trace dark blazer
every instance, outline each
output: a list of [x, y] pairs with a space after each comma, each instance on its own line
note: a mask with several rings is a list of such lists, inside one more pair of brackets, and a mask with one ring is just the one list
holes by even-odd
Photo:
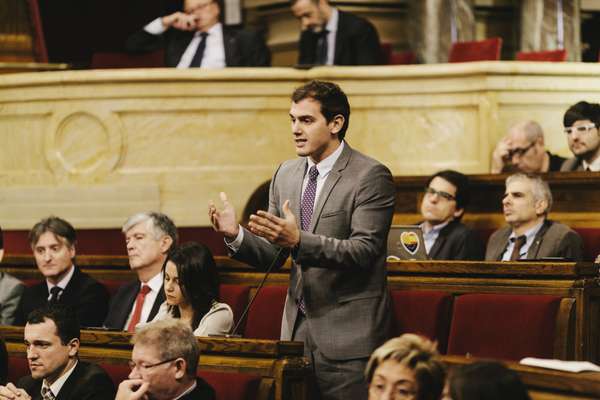
[[[81, 326], [86, 327], [97, 327], [101, 325], [107, 313], [109, 297], [107, 289], [101, 284], [87, 274], [82, 272], [75, 266], [74, 274], [59, 298], [59, 303], [71, 307], [77, 311]], [[26, 287], [20, 302], [16, 317], [16, 325], [25, 325], [28, 314], [32, 311], [48, 304], [49, 291], [45, 280], [40, 283], [31, 287]]]
[[[75, 367], [73, 372], [66, 381], [56, 397], [56, 400], [114, 400], [116, 394], [114, 385], [110, 377], [103, 369], [96, 365], [81, 361], [79, 361]], [[41, 400], [41, 393], [42, 379], [35, 380], [30, 376], [26, 376], [19, 380], [17, 387], [22, 388], [31, 396], [33, 400]]]
[[[542, 227], [537, 234], [527, 253], [527, 259], [538, 259], [548, 257], [559, 257], [579, 261], [583, 259], [583, 242], [579, 234], [567, 226], [563, 224], [549, 220], [545, 220]], [[507, 226], [495, 231], [488, 240], [485, 259], [491, 261], [500, 260], [508, 244], [508, 240], [512, 231], [511, 227]]]
[[584, 171], [582, 160], [581, 158], [577, 157], [572, 157], [563, 162], [562, 167], [561, 165], [560, 171], [564, 172], [575, 171]]
[[[141, 281], [137, 280], [121, 286], [111, 299], [107, 317], [106, 318], [103, 325], [107, 328], [119, 330], [126, 330], [125, 324], [130, 313], [134, 305], [137, 296], [141, 287]], [[165, 295], [162, 285], [161, 288], [157, 296], [150, 313], [147, 321], [139, 321], [142, 322], [151, 321], [157, 313], [161, 305], [165, 300]]]
[[454, 220], [449, 223], [440, 231], [439, 235], [431, 249], [428, 255], [431, 259], [440, 260], [483, 260], [484, 256], [484, 248], [474, 231], [468, 228], [459, 221]]
[[[331, 360], [348, 360], [368, 357], [375, 348], [388, 338], [391, 312], [386, 277], [386, 245], [395, 202], [395, 191], [391, 173], [384, 165], [354, 150], [347, 143], [324, 183], [307, 231], [300, 231], [300, 244], [292, 255], [293, 259], [281, 330], [281, 340], [291, 340], [298, 310], [296, 300], [302, 296], [306, 307], [306, 318], [308, 333], [322, 354]], [[287, 199], [299, 225], [302, 184], [307, 166], [307, 158], [301, 157], [283, 163], [272, 178], [269, 202], [269, 212], [278, 216], [283, 215], [282, 206]], [[279, 248], [245, 230], [240, 248], [233, 256], [257, 267], [267, 268], [275, 258]], [[275, 266], [282, 266], [290, 251], [285, 250]]]
[[197, 385], [193, 391], [180, 398], [180, 400], [215, 400], [216, 398], [215, 392], [213, 388], [205, 381], [201, 378], [197, 376], [196, 383]]
[[[336, 34], [334, 56], [334, 65], [374, 65], [382, 63], [382, 54], [378, 34], [374, 26], [364, 18], [348, 13], [339, 10], [338, 26]], [[308, 29], [301, 32], [299, 44], [299, 53], [298, 64], [305, 65], [317, 64], [317, 41], [320, 36], [312, 31]]]
[[[253, 67], [270, 66], [270, 52], [262, 37], [255, 32], [229, 28], [223, 25], [223, 35], [226, 67]], [[136, 53], [141, 53], [155, 51], [161, 48], [165, 48], [165, 66], [170, 67], [176, 67], [189, 44], [193, 38], [195, 32], [182, 31], [172, 28], [160, 35], [154, 35], [147, 32], [143, 29], [131, 35], [127, 40], [125, 46], [128, 51]]]

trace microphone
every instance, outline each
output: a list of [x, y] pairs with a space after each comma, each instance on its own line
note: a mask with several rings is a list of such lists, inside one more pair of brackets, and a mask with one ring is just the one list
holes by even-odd
[[209, 334], [209, 337], [239, 338], [242, 338], [242, 335], [237, 333], [237, 332], [248, 313], [251, 307], [265, 283], [269, 275], [281, 256], [282, 252], [283, 254], [284, 247], [281, 247], [278, 251], [272, 262], [266, 270], [263, 278], [257, 287], [255, 293], [244, 310], [238, 321], [234, 327], [231, 333], [223, 335], [215, 334]]

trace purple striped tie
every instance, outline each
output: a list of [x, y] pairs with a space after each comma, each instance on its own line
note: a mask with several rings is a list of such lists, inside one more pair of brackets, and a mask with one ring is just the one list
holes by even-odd
[[315, 164], [309, 169], [309, 180], [304, 192], [302, 199], [301, 208], [301, 229], [305, 231], [309, 229], [313, 212], [315, 198], [316, 196], [317, 178], [319, 174]]

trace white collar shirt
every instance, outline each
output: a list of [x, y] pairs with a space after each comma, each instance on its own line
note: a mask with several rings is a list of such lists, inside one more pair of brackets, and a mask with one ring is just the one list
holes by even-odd
[[[543, 225], [544, 221], [533, 227], [526, 232], [525, 231], [526, 240], [525, 244], [523, 244], [519, 250], [519, 255], [518, 259], [526, 259], [529, 249], [533, 243], [535, 237]], [[510, 235], [508, 240], [508, 244], [504, 252], [501, 260], [504, 261], [510, 261], [510, 260], [517, 236], [513, 230]]]
[[190, 393], [196, 388], [197, 384], [197, 383], [195, 380], [192, 385], [185, 391], [175, 398], [172, 400], [178, 400], [182, 398], [186, 395]]
[[[145, 283], [140, 283], [140, 290], [143, 284], [145, 284], [149, 286], [151, 290], [147, 294], [144, 300], [144, 304], [143, 305], [139, 323], [143, 323], [147, 322], [153, 306], [158, 295], [161, 289], [162, 289], [164, 276], [162, 271], [156, 275], [147, 282]], [[125, 329], [128, 327], [133, 315], [135, 308], [135, 299], [125, 325]]]
[[332, 8], [332, 12], [330, 17], [325, 27], [328, 32], [327, 39], [327, 58], [326, 65], [333, 65], [334, 61], [336, 41], [336, 37], [338, 26], [339, 17], [339, 13], [336, 8]]
[[424, 221], [420, 226], [423, 232], [423, 238], [427, 254], [429, 254], [431, 249], [439, 236], [441, 230], [446, 226], [447, 226], [450, 221], [447, 221], [440, 224], [433, 226], [429, 229], [426, 228], [426, 224]]
[[312, 166], [316, 165], [319, 174], [317, 178], [317, 184], [315, 197], [313, 206], [313, 210], [317, 203], [319, 198], [320, 193], [323, 187], [325, 181], [328, 175], [331, 171], [335, 163], [338, 159], [343, 151], [344, 145], [344, 141], [342, 141], [336, 150], [326, 158], [317, 164], [309, 157], [307, 157], [307, 166], [302, 185], [302, 196], [309, 181], [309, 176], [308, 172]]
[[47, 280], [46, 281], [49, 295], [47, 299], [48, 300], [50, 300], [51, 296], [51, 290], [56, 286], [60, 287], [62, 289], [58, 296], [59, 299], [61, 297], [63, 292], [70, 281], [74, 274], [74, 269], [75, 271], [74, 265], [71, 265], [70, 269], [67, 273], [56, 285]]
[[[201, 62], [200, 67], [212, 69], [224, 68], [226, 65], [223, 32], [221, 23], [217, 23], [207, 31], [208, 35], [206, 39], [206, 45]], [[197, 50], [201, 40], [201, 36], [200, 32], [196, 32], [193, 38], [184, 52], [176, 68], [189, 68], [193, 58]]]
[[582, 164], [585, 171], [589, 171], [598, 172], [600, 171], [600, 157], [598, 157], [591, 163], [589, 163], [585, 160], [582, 161]]
[[44, 387], [49, 387], [51, 391], [55, 398], [58, 397], [60, 391], [69, 377], [70, 377], [74, 370], [78, 362], [77, 359], [74, 365], [65, 373], [57, 379], [55, 381], [52, 385], [48, 385], [46, 379], [43, 380], [42, 385], [40, 392], [44, 396], [42, 391]]

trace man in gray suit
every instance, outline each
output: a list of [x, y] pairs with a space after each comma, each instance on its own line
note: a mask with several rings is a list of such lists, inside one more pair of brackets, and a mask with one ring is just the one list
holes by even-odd
[[[25, 287], [20, 280], [4, 272], [0, 272], [0, 325], [12, 325], [15, 320], [15, 314]], [[1, 262], [4, 254], [2, 229], [0, 227], [0, 260]]]
[[559, 257], [577, 261], [583, 259], [583, 241], [577, 233], [565, 225], [546, 219], [552, 204], [552, 197], [549, 186], [538, 176], [519, 173], [509, 176], [506, 180], [506, 188], [502, 203], [505, 219], [509, 226], [500, 229], [493, 233], [488, 242], [485, 260], [514, 261], [520, 259], [537, 259], [549, 257]]
[[267, 268], [273, 262], [278, 268], [290, 254], [293, 260], [281, 331], [281, 339], [304, 341], [306, 356], [311, 360], [322, 399], [364, 399], [368, 395], [363, 373], [369, 354], [388, 337], [390, 318], [389, 305], [390, 301], [386, 285], [386, 242], [394, 207], [395, 189], [390, 171], [380, 163], [354, 150], [343, 140], [349, 121], [350, 107], [346, 96], [337, 85], [328, 82], [312, 81], [293, 92], [290, 113], [295, 150], [299, 158], [284, 162], [272, 177], [268, 212], [260, 211], [250, 217], [248, 229], [239, 228], [233, 207], [222, 192], [223, 209], [218, 210], [212, 202], [209, 206], [209, 216], [216, 231], [223, 233], [234, 257], [257, 267]]

